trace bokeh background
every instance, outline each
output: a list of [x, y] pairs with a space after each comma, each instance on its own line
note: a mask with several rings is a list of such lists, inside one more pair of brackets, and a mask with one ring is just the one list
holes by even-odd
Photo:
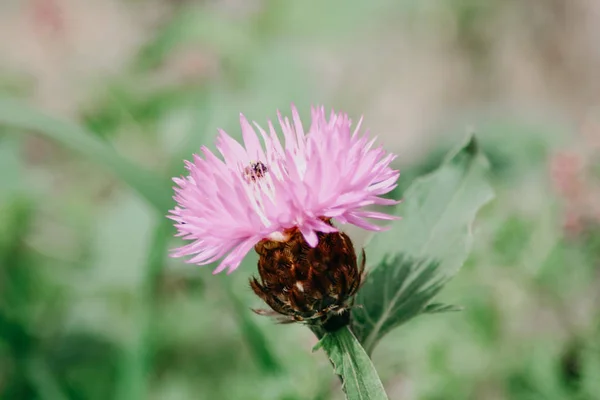
[[[261, 304], [249, 291], [246, 279], [255, 271], [253, 255], [233, 276], [212, 276], [210, 267], [198, 267], [168, 258], [168, 249], [179, 244], [164, 217], [169, 205], [168, 190], [148, 200], [126, 183], [169, 188], [169, 178], [182, 172], [183, 160], [213, 139], [219, 126], [237, 137], [239, 111], [262, 124], [293, 102], [307, 115], [308, 105], [318, 103], [364, 117], [366, 124], [398, 158], [402, 174], [398, 197], [414, 178], [435, 168], [445, 152], [474, 130], [491, 162], [490, 176], [498, 196], [477, 217], [474, 249], [466, 266], [440, 295], [443, 301], [464, 306], [464, 312], [417, 318], [383, 339], [373, 358], [391, 399], [600, 400], [600, 3], [596, 0], [314, 0], [292, 1], [262, 0], [1, 0], [0, 5], [0, 323], [0, 398], [10, 400], [45, 399], [259, 400], [342, 399], [340, 388], [323, 353], [310, 353], [316, 339], [301, 325], [279, 325], [248, 310]], [[130, 176], [109, 155], [115, 153], [152, 173]], [[350, 229], [358, 247], [364, 238], [360, 232]]]

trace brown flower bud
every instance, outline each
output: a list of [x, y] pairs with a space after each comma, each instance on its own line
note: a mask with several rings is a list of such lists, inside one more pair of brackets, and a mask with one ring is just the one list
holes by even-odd
[[361, 266], [357, 267], [357, 258], [350, 238], [342, 232], [326, 233], [318, 233], [318, 244], [314, 249], [308, 245], [298, 229], [289, 233], [289, 239], [284, 242], [263, 240], [256, 245], [255, 249], [259, 255], [258, 268], [260, 279], [251, 278], [250, 284], [254, 292], [270, 306], [275, 313], [262, 310], [254, 310], [260, 315], [282, 315], [281, 322], [304, 322], [309, 324], [322, 326], [325, 330], [332, 331], [348, 324], [350, 316], [349, 307], [364, 278], [365, 257], [363, 252]]

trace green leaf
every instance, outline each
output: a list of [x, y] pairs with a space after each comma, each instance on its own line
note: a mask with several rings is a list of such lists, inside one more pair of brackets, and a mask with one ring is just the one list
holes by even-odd
[[[0, 126], [4, 125], [25, 131], [35, 131], [108, 168], [118, 177], [133, 188], [155, 208], [161, 216], [173, 205], [170, 197], [172, 192], [166, 180], [133, 164], [118, 154], [105, 142], [83, 128], [73, 124], [55, 119], [19, 101], [4, 98], [0, 100]], [[236, 311], [244, 329], [244, 333], [254, 352], [260, 356], [257, 360], [264, 371], [271, 372], [279, 369], [279, 365], [262, 332], [247, 315], [247, 311], [236, 305]], [[151, 250], [148, 256], [147, 273], [144, 284], [151, 289], [157, 282], [165, 252], [170, 230], [169, 223], [159, 223]], [[140, 347], [133, 356], [131, 364], [135, 370], [127, 380], [143, 385], [139, 380], [144, 379], [139, 360], [144, 360], [146, 350], [144, 346], [149, 341], [143, 338]], [[149, 302], [144, 313], [152, 313], [152, 306]], [[147, 329], [145, 324], [141, 329]], [[140, 335], [146, 335], [143, 330]]]
[[464, 309], [462, 307], [454, 305], [439, 303], [432, 303], [428, 305], [423, 309], [423, 313], [436, 314], [434, 313], [456, 312], [461, 311]]
[[383, 400], [388, 399], [382, 384], [376, 371], [369, 357], [360, 344], [357, 339], [347, 327], [345, 327], [335, 332], [326, 334], [320, 342], [317, 348], [323, 348], [328, 355], [334, 366], [335, 371], [342, 379], [344, 391], [348, 400]]
[[488, 163], [474, 138], [470, 138], [465, 144], [450, 154], [436, 171], [416, 180], [406, 192], [404, 202], [397, 207], [396, 214], [403, 217], [390, 230], [378, 235], [368, 247], [369, 263], [377, 266], [369, 275], [363, 287], [358, 293], [353, 311], [353, 330], [369, 355], [377, 343], [387, 332], [423, 312], [431, 300], [460, 268], [468, 256], [472, 240], [471, 226], [478, 210], [493, 198], [493, 191], [487, 180]]
[[139, 167], [121, 156], [105, 142], [83, 128], [73, 124], [53, 118], [19, 101], [3, 98], [0, 102], [0, 125], [12, 127], [22, 131], [34, 131], [45, 136], [78, 153], [102, 165], [114, 173], [154, 206], [159, 212], [164, 214], [172, 205], [171, 192], [168, 184], [151, 173]]
[[438, 276], [438, 269], [441, 264], [437, 261], [417, 260], [403, 255], [399, 255], [389, 261], [383, 263], [370, 273], [365, 284], [356, 297], [356, 304], [353, 310], [352, 330], [361, 341], [366, 350], [370, 354], [378, 340], [391, 330], [412, 318], [421, 314], [432, 299], [441, 290], [447, 279]]
[[8, 137], [0, 137], [0, 182], [3, 182], [0, 186], [0, 205], [9, 200], [19, 193], [25, 186], [23, 176], [23, 163], [20, 158], [22, 145], [20, 139], [8, 135]]

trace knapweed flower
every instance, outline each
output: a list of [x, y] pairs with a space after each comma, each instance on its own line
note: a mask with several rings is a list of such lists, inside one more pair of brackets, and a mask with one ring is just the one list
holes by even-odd
[[168, 216], [175, 221], [179, 236], [191, 242], [173, 251], [175, 257], [191, 256], [187, 262], [202, 265], [222, 260], [213, 273], [235, 270], [253, 246], [260, 256], [259, 267], [260, 280], [251, 280], [252, 289], [277, 312], [301, 320], [319, 317], [344, 307], [360, 286], [362, 269], [357, 268], [356, 256], [350, 239], [332, 224], [352, 224], [368, 230], [379, 231], [381, 227], [368, 221], [369, 219], [390, 220], [396, 217], [367, 209], [371, 205], [394, 205], [397, 201], [380, 197], [395, 188], [400, 173], [389, 166], [395, 156], [374, 145], [376, 141], [360, 130], [362, 119], [353, 130], [347, 114], [332, 112], [328, 119], [324, 108], [312, 108], [310, 129], [305, 131], [296, 108], [292, 106], [292, 121], [277, 114], [284, 141], [269, 120], [268, 131], [240, 116], [243, 146], [220, 129], [216, 146], [222, 158], [217, 156], [206, 147], [201, 147], [201, 155], [194, 155], [193, 162], [186, 162], [188, 177], [174, 178], [176, 206]]

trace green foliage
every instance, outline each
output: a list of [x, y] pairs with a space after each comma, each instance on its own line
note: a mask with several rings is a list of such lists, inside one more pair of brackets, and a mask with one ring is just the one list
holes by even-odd
[[430, 303], [423, 309], [423, 313], [434, 314], [438, 313], [453, 312], [461, 311], [464, 309], [463, 308], [459, 306], [440, 303]]
[[399, 254], [418, 259], [434, 259], [440, 262], [440, 273], [446, 276], [450, 276], [457, 271], [465, 260], [472, 242], [471, 226], [477, 211], [493, 197], [493, 192], [486, 178], [488, 165], [486, 160], [474, 138], [470, 138], [464, 145], [449, 154], [440, 168], [431, 174], [416, 180], [406, 192], [402, 203], [398, 205], [395, 214], [402, 217], [402, 222], [394, 224], [391, 229], [379, 235], [367, 247], [371, 265], [377, 265], [392, 254]]
[[[472, 56], [473, 81], [484, 75], [487, 95], [492, 50], [485, 29], [494, 15], [510, 15], [521, 2], [463, 0], [441, 2], [308, 1], [302, 2], [262, 2], [260, 8], [228, 9], [229, 2], [164, 2], [178, 5], [147, 32], [151, 35], [125, 68], [110, 69], [108, 79], [94, 74], [92, 86], [82, 77], [100, 49], [75, 47], [86, 54], [86, 63], [68, 59], [69, 48], [61, 48], [59, 58], [79, 72], [57, 86], [58, 109], [69, 102], [68, 115], [82, 126], [40, 113], [33, 107], [57, 64], [41, 62], [33, 70], [13, 69], [27, 63], [27, 56], [12, 64], [9, 51], [0, 75], [0, 92], [23, 100], [0, 100], [0, 399], [76, 399], [179, 400], [196, 399], [251, 400], [328, 400], [342, 397], [326, 359], [310, 353], [315, 340], [304, 326], [279, 326], [247, 311], [260, 305], [246, 285], [256, 261], [251, 257], [231, 276], [212, 277], [210, 267], [193, 267], [165, 257], [173, 235], [167, 225], [156, 224], [172, 204], [169, 177], [181, 173], [183, 164], [202, 144], [210, 145], [218, 126], [239, 136], [237, 114], [242, 111], [260, 123], [293, 101], [302, 109], [315, 102], [337, 107], [352, 99], [351, 115], [372, 114], [368, 104], [379, 95], [381, 75], [368, 73], [349, 85], [338, 69], [352, 62], [357, 43], [367, 45], [397, 34], [396, 25], [411, 33], [426, 30], [435, 43], [439, 28]], [[548, 187], [547, 169], [553, 150], [571, 148], [576, 136], [549, 115], [535, 119], [485, 103], [460, 112], [455, 130], [444, 117], [431, 152], [400, 166], [399, 191], [389, 197], [410, 199], [405, 190], [420, 176], [434, 172], [466, 124], [473, 125], [500, 198], [477, 216], [477, 241], [458, 279], [454, 279], [420, 311], [426, 313], [456, 310], [448, 304], [462, 304], [465, 310], [446, 318], [415, 318], [401, 329], [390, 331], [372, 355], [390, 398], [449, 399], [594, 400], [600, 392], [600, 310], [598, 296], [599, 225], [589, 220], [580, 234], [565, 234], [561, 227], [562, 203]], [[394, 250], [379, 259], [375, 250], [367, 249], [373, 278], [399, 274], [398, 262], [415, 259], [413, 268], [443, 262], [442, 257], [418, 256], [402, 250], [397, 229], [412, 221], [404, 203], [397, 211], [402, 218], [377, 246]], [[170, 68], [188, 55], [206, 57], [214, 71], [182, 79]], [[363, 357], [354, 339], [334, 346], [348, 346], [358, 359]], [[397, 294], [400, 298], [419, 275], [417, 268]], [[358, 63], [368, 72], [380, 59], [376, 58]], [[600, 177], [596, 155], [589, 178]], [[138, 163], [159, 173], [139, 172]], [[26, 38], [10, 35], [14, 46]], [[388, 123], [365, 119], [371, 127]], [[407, 55], [400, 45], [392, 54]], [[384, 262], [390, 265], [389, 273], [379, 269]], [[462, 233], [447, 233], [448, 238], [463, 237]], [[396, 301], [395, 309], [406, 309], [402, 301]], [[278, 368], [268, 366], [272, 355]], [[413, 312], [425, 301], [411, 305]], [[407, 16], [407, 7], [418, 11]]]
[[[0, 105], [0, 122], [18, 128], [33, 129], [45, 134], [67, 146], [75, 149], [103, 164], [113, 169], [117, 176], [132, 186], [152, 205], [159, 211], [163, 211], [162, 207], [167, 204], [162, 201], [171, 191], [165, 186], [161, 186], [159, 179], [154, 178], [148, 173], [123, 159], [100, 141], [95, 139], [82, 129], [50, 118], [36, 112], [19, 103], [4, 100]], [[148, 254], [147, 270], [140, 289], [140, 304], [141, 310], [138, 314], [139, 335], [127, 357], [123, 388], [119, 394], [124, 398], [145, 398], [145, 384], [148, 372], [146, 371], [150, 349], [149, 337], [152, 333], [152, 320], [154, 296], [165, 258], [170, 228], [166, 221], [161, 221], [158, 225], [154, 240]], [[266, 371], [278, 371], [279, 367], [267, 344], [262, 333], [246, 315], [246, 311], [236, 306], [243, 330], [247, 337], [252, 349], [258, 353], [257, 361]], [[32, 118], [26, 120], [22, 117], [30, 113]]]
[[341, 378], [344, 391], [348, 400], [385, 400], [388, 398], [381, 382], [369, 357], [362, 347], [357, 339], [348, 328], [343, 328], [335, 332], [326, 334], [319, 343], [317, 348], [323, 348], [329, 357], [334, 366], [335, 371]]
[[42, 134], [79, 154], [96, 162], [110, 170], [134, 189], [162, 213], [167, 211], [171, 207], [171, 203], [168, 186], [155, 176], [120, 156], [103, 141], [79, 126], [50, 117], [19, 101], [4, 98], [0, 100], [0, 125], [14, 128], [22, 132], [32, 131]]
[[400, 255], [390, 261], [380, 264], [368, 277], [356, 298], [356, 304], [352, 313], [353, 319], [352, 330], [363, 345], [366, 351], [370, 354], [379, 340], [389, 331], [423, 312], [428, 303], [443, 287], [445, 280], [437, 275], [440, 263], [436, 261], [419, 261]]
[[506, 265], [511, 265], [521, 258], [525, 250], [530, 239], [531, 229], [530, 230], [531, 223], [524, 218], [519, 216], [512, 216], [507, 218], [497, 231], [493, 245], [498, 251], [500, 257], [499, 261]]
[[[422, 178], [417, 179], [406, 192], [404, 202], [397, 207], [396, 214], [402, 216], [402, 220], [392, 225], [390, 230], [379, 235], [368, 246], [369, 261], [376, 266], [370, 273], [363, 287], [358, 293], [353, 311], [353, 331], [370, 354], [379, 340], [393, 328], [420, 314], [452, 275], [456, 273], [468, 256], [472, 240], [472, 224], [478, 210], [493, 197], [493, 192], [486, 179], [487, 163], [475, 139], [471, 137], [465, 144], [450, 154], [438, 170]], [[441, 310], [438, 306], [427, 311]]]

